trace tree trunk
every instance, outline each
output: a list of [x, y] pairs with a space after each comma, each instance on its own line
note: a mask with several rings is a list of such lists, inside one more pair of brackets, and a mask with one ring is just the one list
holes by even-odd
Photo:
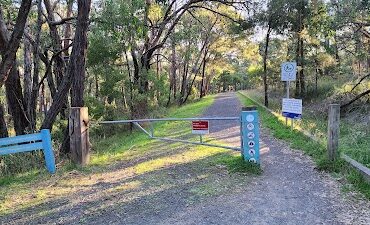
[[268, 91], [267, 74], [267, 66], [268, 50], [270, 37], [271, 29], [270, 25], [269, 23], [266, 36], [265, 47], [263, 61], [263, 67], [264, 73], [263, 77], [264, 89], [264, 104], [267, 108], [269, 104], [268, 99]]
[[205, 53], [203, 60], [202, 75], [202, 77], [200, 87], [200, 98], [204, 97], [205, 95], [204, 85], [205, 81], [205, 76], [206, 60], [206, 55]]
[[37, 6], [38, 10], [37, 19], [37, 23], [35, 41], [33, 52], [34, 59], [33, 64], [34, 62], [34, 69], [33, 80], [31, 97], [30, 102], [30, 107], [26, 110], [28, 110], [29, 119], [30, 123], [30, 129], [34, 131], [36, 130], [36, 113], [37, 103], [39, 92], [39, 81], [40, 59], [40, 45], [41, 41], [40, 39], [42, 23], [42, 8], [41, 1], [39, 0]]
[[20, 78], [18, 70], [16, 65], [15, 64], [12, 68], [7, 80], [6, 80], [5, 84], [7, 100], [9, 109], [10, 109], [10, 113], [12, 116], [13, 121], [15, 130], [17, 135], [21, 135], [24, 134], [25, 129], [27, 126], [27, 121], [24, 103], [22, 90]]
[[[84, 77], [85, 66], [85, 62], [87, 43], [87, 36], [88, 20], [90, 9], [91, 0], [78, 0], [78, 12], [76, 28], [75, 36], [74, 38], [70, 62], [68, 66], [67, 75], [63, 77], [62, 84], [58, 90], [56, 98], [49, 110], [41, 127], [44, 129], [51, 129], [56, 117], [60, 111], [66, 98], [75, 76], [78, 81], [74, 81], [74, 87], [77, 87], [81, 82]], [[73, 101], [74, 105], [81, 105], [83, 102], [81, 95], [83, 92], [74, 89], [73, 96], [74, 94]]]
[[99, 85], [98, 76], [95, 72], [95, 80], [94, 78], [95, 82], [95, 96], [97, 100], [99, 97]]
[[[24, 99], [24, 104], [28, 110], [29, 106], [30, 108], [30, 100], [32, 89], [32, 68], [31, 45], [28, 39], [26, 38], [24, 38], [24, 74], [23, 89], [24, 95], [23, 93]], [[29, 117], [29, 115], [26, 116]]]
[[[51, 5], [49, 0], [44, 0], [45, 7], [47, 12], [47, 18], [50, 31], [50, 36], [53, 41], [52, 42], [53, 51], [56, 52], [60, 51], [62, 48], [62, 44], [61, 39], [56, 26], [55, 24], [52, 24], [52, 22], [55, 22], [54, 11]], [[59, 87], [60, 84], [64, 75], [64, 62], [62, 54], [60, 54], [56, 56], [54, 66], [54, 73], [56, 76], [57, 86]], [[67, 33], [67, 28], [66, 31]]]
[[299, 52], [300, 54], [300, 39], [299, 35], [301, 34], [297, 33], [297, 38], [296, 55], [296, 61], [298, 68], [298, 76], [296, 80], [296, 83], [295, 96], [297, 99], [300, 95], [300, 78], [299, 80], [300, 59]]
[[52, 74], [52, 70], [51, 69], [52, 65], [49, 65], [53, 62], [50, 62], [47, 58], [47, 51], [45, 51], [45, 55], [46, 55], [45, 59], [43, 61], [45, 65], [46, 69], [45, 73], [47, 81], [51, 95], [52, 99], [56, 99], [55, 98], [57, 91], [55, 85], [54, 79]]
[[4, 43], [0, 47], [1, 48], [6, 47], [2, 51], [2, 59], [0, 65], [0, 87], [5, 83], [12, 68], [15, 65], [16, 53], [19, 47], [22, 38], [24, 33], [25, 26], [30, 9], [32, 1], [30, 0], [22, 0], [17, 16], [16, 22], [9, 40], [8, 32], [4, 23], [2, 10], [0, 8], [0, 43]]
[[341, 59], [340, 59], [338, 46], [337, 41], [337, 36], [335, 33], [334, 37], [335, 43], [334, 42], [335, 53], [336, 63], [337, 61], [339, 68], [341, 64]]
[[43, 82], [41, 85], [41, 90], [40, 99], [39, 103], [40, 101], [40, 107], [39, 105], [40, 111], [41, 112], [43, 113], [46, 114], [45, 99], [45, 87]]
[[[178, 104], [182, 104], [183, 100], [184, 100], [186, 88], [188, 81], [189, 62], [189, 59], [187, 58], [185, 58], [185, 62], [184, 62], [182, 78], [181, 83], [180, 96], [178, 100]], [[189, 45], [190, 47], [190, 44]]]
[[[125, 46], [125, 48], [124, 51], [126, 63], [126, 65], [128, 73], [129, 86], [130, 92], [130, 100], [129, 104], [130, 110], [130, 119], [133, 119], [133, 113], [134, 109], [133, 100], [133, 84], [132, 79], [131, 70], [128, 58], [127, 50]], [[133, 125], [131, 122], [130, 124], [130, 129], [131, 133], [133, 129]]]
[[306, 94], [306, 86], [305, 82], [304, 67], [304, 42], [303, 38], [300, 38], [300, 63], [301, 67], [299, 79], [300, 79], [300, 95], [303, 96]]
[[176, 72], [177, 68], [176, 55], [176, 47], [175, 43], [174, 38], [172, 38], [171, 43], [171, 77], [172, 75], [171, 83], [173, 94], [173, 99], [176, 99], [176, 88], [177, 90], [176, 83]]
[[[52, 24], [52, 22], [55, 22], [54, 11], [52, 6], [49, 0], [44, 0], [45, 7], [47, 12], [47, 18], [50, 31], [50, 34], [52, 41], [53, 52], [57, 52], [61, 51], [62, 47], [62, 42], [57, 28], [55, 24]], [[53, 65], [53, 71], [55, 75], [56, 79], [57, 89], [59, 89], [60, 85], [61, 85], [65, 70], [65, 63], [63, 57], [63, 53], [56, 55], [55, 58]], [[66, 99], [63, 106], [61, 111], [61, 115], [63, 119], [66, 119], [65, 110], [67, 109], [68, 103], [67, 99]], [[67, 47], [69, 45], [69, 41], [67, 37], [64, 38], [66, 39], [63, 44], [67, 46], [63, 46], [67, 49], [63, 52], [67, 52], [69, 56]], [[66, 27], [65, 32], [66, 35], [70, 35], [70, 31], [71, 29], [69, 24], [67, 23]], [[68, 1], [67, 10], [67, 14], [70, 14], [70, 8], [73, 1]]]
[[[65, 57], [69, 57], [69, 51], [67, 49], [70, 43], [71, 33], [72, 32], [71, 25], [70, 23], [66, 23], [65, 26], [64, 36], [63, 47], [65, 49], [64, 54]], [[67, 0], [67, 9], [66, 18], [68, 18], [72, 16], [72, 12], [73, 0]]]
[[78, 0], [78, 20], [80, 27], [80, 33], [76, 33], [77, 38], [74, 39], [79, 43], [76, 46], [76, 52], [78, 56], [76, 61], [70, 61], [71, 66], [69, 68], [73, 68], [73, 71], [69, 70], [68, 72], [73, 73], [73, 77], [71, 92], [71, 107], [84, 107], [84, 84], [86, 73], [85, 69], [86, 65], [87, 41], [87, 33], [89, 22], [89, 16], [90, 10], [91, 0]]
[[0, 138], [8, 137], [8, 134], [7, 125], [4, 118], [5, 116], [3, 104], [0, 101]]
[[[16, 64], [16, 54], [23, 36], [26, 22], [31, 5], [31, 0], [22, 0], [18, 13], [15, 26], [14, 26], [12, 34], [10, 36], [7, 29], [6, 24], [3, 18], [3, 13], [0, 7], [0, 50], [1, 54], [0, 73], [0, 88], [5, 82], [6, 90], [6, 95], [9, 102], [8, 103], [14, 122], [14, 127], [18, 135], [23, 133], [27, 123], [24, 111], [24, 103], [18, 70]], [[4, 137], [8, 136], [7, 128], [4, 117], [4, 109], [2, 105], [0, 105], [0, 136]]]

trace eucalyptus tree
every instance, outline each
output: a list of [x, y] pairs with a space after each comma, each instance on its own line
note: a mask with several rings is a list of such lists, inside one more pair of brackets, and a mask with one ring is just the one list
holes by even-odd
[[[6, 87], [7, 97], [11, 114], [12, 114], [15, 127], [17, 133], [22, 134], [26, 126], [25, 117], [22, 110], [24, 104], [20, 79], [18, 71], [16, 67], [16, 53], [20, 45], [21, 40], [23, 36], [27, 19], [31, 6], [31, 0], [22, 0], [18, 12], [15, 24], [11, 33], [8, 30], [4, 18], [3, 9], [2, 11], [3, 6], [1, 3], [0, 14], [0, 50], [1, 54], [0, 73], [0, 88], [5, 83]], [[1, 102], [0, 104], [0, 136], [3, 137], [8, 136], [7, 126], [4, 119], [4, 108]]]
[[264, 96], [264, 104], [267, 108], [269, 104], [268, 91], [268, 70], [267, 66], [269, 45], [271, 33], [274, 32], [277, 34], [284, 34], [285, 30], [289, 28], [289, 6], [289, 1], [285, 0], [271, 0], [267, 2], [266, 9], [261, 12], [257, 14], [255, 19], [257, 23], [263, 26], [267, 27], [264, 45], [263, 56], [263, 74]]
[[138, 108], [145, 113], [148, 100], [146, 95], [150, 90], [150, 72], [152, 64], [151, 61], [157, 50], [163, 48], [183, 16], [193, 9], [201, 9], [217, 12], [214, 8], [215, 3], [219, 3], [231, 6], [236, 4], [241, 5], [246, 5], [247, 1], [239, 1], [237, 2], [225, 0], [213, 0], [207, 1], [199, 0], [179, 1], [171, 0], [173, 1], [133, 0], [130, 1], [116, 0], [102, 2], [103, 7], [98, 20], [104, 23], [111, 24], [111, 29], [117, 31], [117, 29], [121, 30], [123, 34], [122, 43], [129, 50], [132, 61], [133, 69], [133, 88], [138, 91], [138, 96], [142, 95], [136, 102]]
[[62, 108], [64, 104], [70, 89], [71, 89], [71, 105], [75, 107], [80, 107], [85, 105], [83, 100], [84, 94], [85, 68], [85, 64], [87, 49], [87, 34], [89, 23], [89, 17], [91, 2], [90, 0], [78, 0], [77, 2], [78, 10], [76, 28], [75, 34], [73, 40], [72, 50], [70, 58], [70, 62], [67, 69], [66, 74], [61, 82], [61, 85], [59, 86], [57, 94], [42, 124], [41, 128], [51, 129], [54, 122], [57, 116]]
[[370, 35], [369, 31], [370, 27], [370, 19], [369, 15], [370, 9], [370, 1], [352, 0], [338, 0], [336, 1], [330, 1], [330, 7], [332, 11], [334, 23], [334, 28], [336, 32], [336, 43], [338, 50], [338, 55], [341, 54], [346, 55], [341, 62], [341, 67], [347, 66], [350, 69], [343, 70], [347, 73], [353, 73], [353, 80], [357, 79], [354, 86], [351, 90], [353, 97], [348, 101], [342, 104], [341, 109], [345, 109], [352, 104], [360, 99], [369, 95], [370, 93], [370, 89], [365, 87], [367, 85], [360, 85], [370, 77]]

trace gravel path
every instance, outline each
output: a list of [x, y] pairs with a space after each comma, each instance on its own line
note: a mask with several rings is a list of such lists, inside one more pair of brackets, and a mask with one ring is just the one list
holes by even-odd
[[[224, 224], [305, 224], [309, 225], [316, 224], [370, 224], [370, 206], [368, 201], [362, 200], [348, 194], [341, 193], [340, 184], [326, 174], [317, 171], [311, 160], [300, 152], [290, 149], [287, 144], [273, 138], [266, 129], [261, 129], [261, 156], [263, 175], [252, 179], [251, 184], [246, 184], [244, 188], [240, 193], [221, 196], [208, 202], [189, 208], [174, 215], [161, 224]], [[206, 116], [237, 116], [240, 111], [240, 104], [234, 92], [219, 95], [214, 105], [206, 111]], [[233, 125], [224, 125], [222, 130], [216, 129], [217, 136], [227, 136], [233, 133], [238, 133], [238, 127]]]
[[[370, 203], [351, 193], [341, 193], [341, 185], [327, 174], [317, 171], [311, 160], [300, 152], [290, 149], [287, 144], [272, 137], [268, 130], [262, 128], [260, 144], [263, 174], [259, 176], [249, 176], [231, 173], [223, 166], [212, 164], [219, 153], [184, 163], [175, 163], [159, 169], [143, 173], [136, 173], [132, 166], [142, 162], [155, 162], [163, 157], [173, 162], [191, 154], [199, 154], [202, 150], [195, 151], [187, 146], [181, 145], [176, 147], [163, 142], [153, 143], [152, 148], [147, 150], [145, 158], [122, 162], [108, 171], [90, 175], [70, 174], [75, 180], [67, 182], [63, 180], [47, 186], [51, 191], [55, 189], [66, 193], [46, 200], [37, 205], [19, 210], [0, 218], [0, 224], [88, 224], [177, 225], [200, 225], [216, 224], [223, 225], [246, 224], [300, 224], [347, 224], [366, 225], [370, 224]], [[235, 93], [225, 93], [217, 96], [213, 105], [206, 110], [203, 116], [239, 116], [241, 106]], [[238, 121], [211, 122], [211, 135], [206, 140], [213, 139], [235, 146], [240, 146], [239, 127]]]

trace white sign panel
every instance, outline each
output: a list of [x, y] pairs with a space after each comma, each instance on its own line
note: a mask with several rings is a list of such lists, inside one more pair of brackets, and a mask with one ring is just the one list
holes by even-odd
[[281, 80], [284, 81], [295, 81], [296, 79], [296, 74], [297, 66], [296, 62], [286, 62], [281, 65]]
[[283, 98], [282, 109], [282, 115], [289, 118], [296, 119], [300, 119], [302, 115], [302, 99], [295, 99], [287, 98]]

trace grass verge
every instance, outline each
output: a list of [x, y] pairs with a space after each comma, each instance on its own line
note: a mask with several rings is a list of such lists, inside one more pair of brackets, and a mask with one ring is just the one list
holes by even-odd
[[322, 143], [316, 142], [311, 139], [298, 130], [293, 130], [283, 122], [264, 108], [259, 106], [258, 104], [243, 94], [239, 93], [238, 95], [243, 105], [248, 106], [254, 105], [258, 108], [263, 126], [270, 129], [274, 137], [289, 142], [292, 148], [299, 149], [303, 151], [307, 154], [312, 157], [316, 164], [318, 169], [334, 173], [338, 176], [345, 178], [349, 181], [350, 185], [346, 185], [346, 189], [350, 190], [354, 189], [364, 194], [370, 200], [370, 185], [364, 179], [361, 174], [353, 169], [341, 159], [334, 162], [329, 161], [326, 152], [326, 146]]

